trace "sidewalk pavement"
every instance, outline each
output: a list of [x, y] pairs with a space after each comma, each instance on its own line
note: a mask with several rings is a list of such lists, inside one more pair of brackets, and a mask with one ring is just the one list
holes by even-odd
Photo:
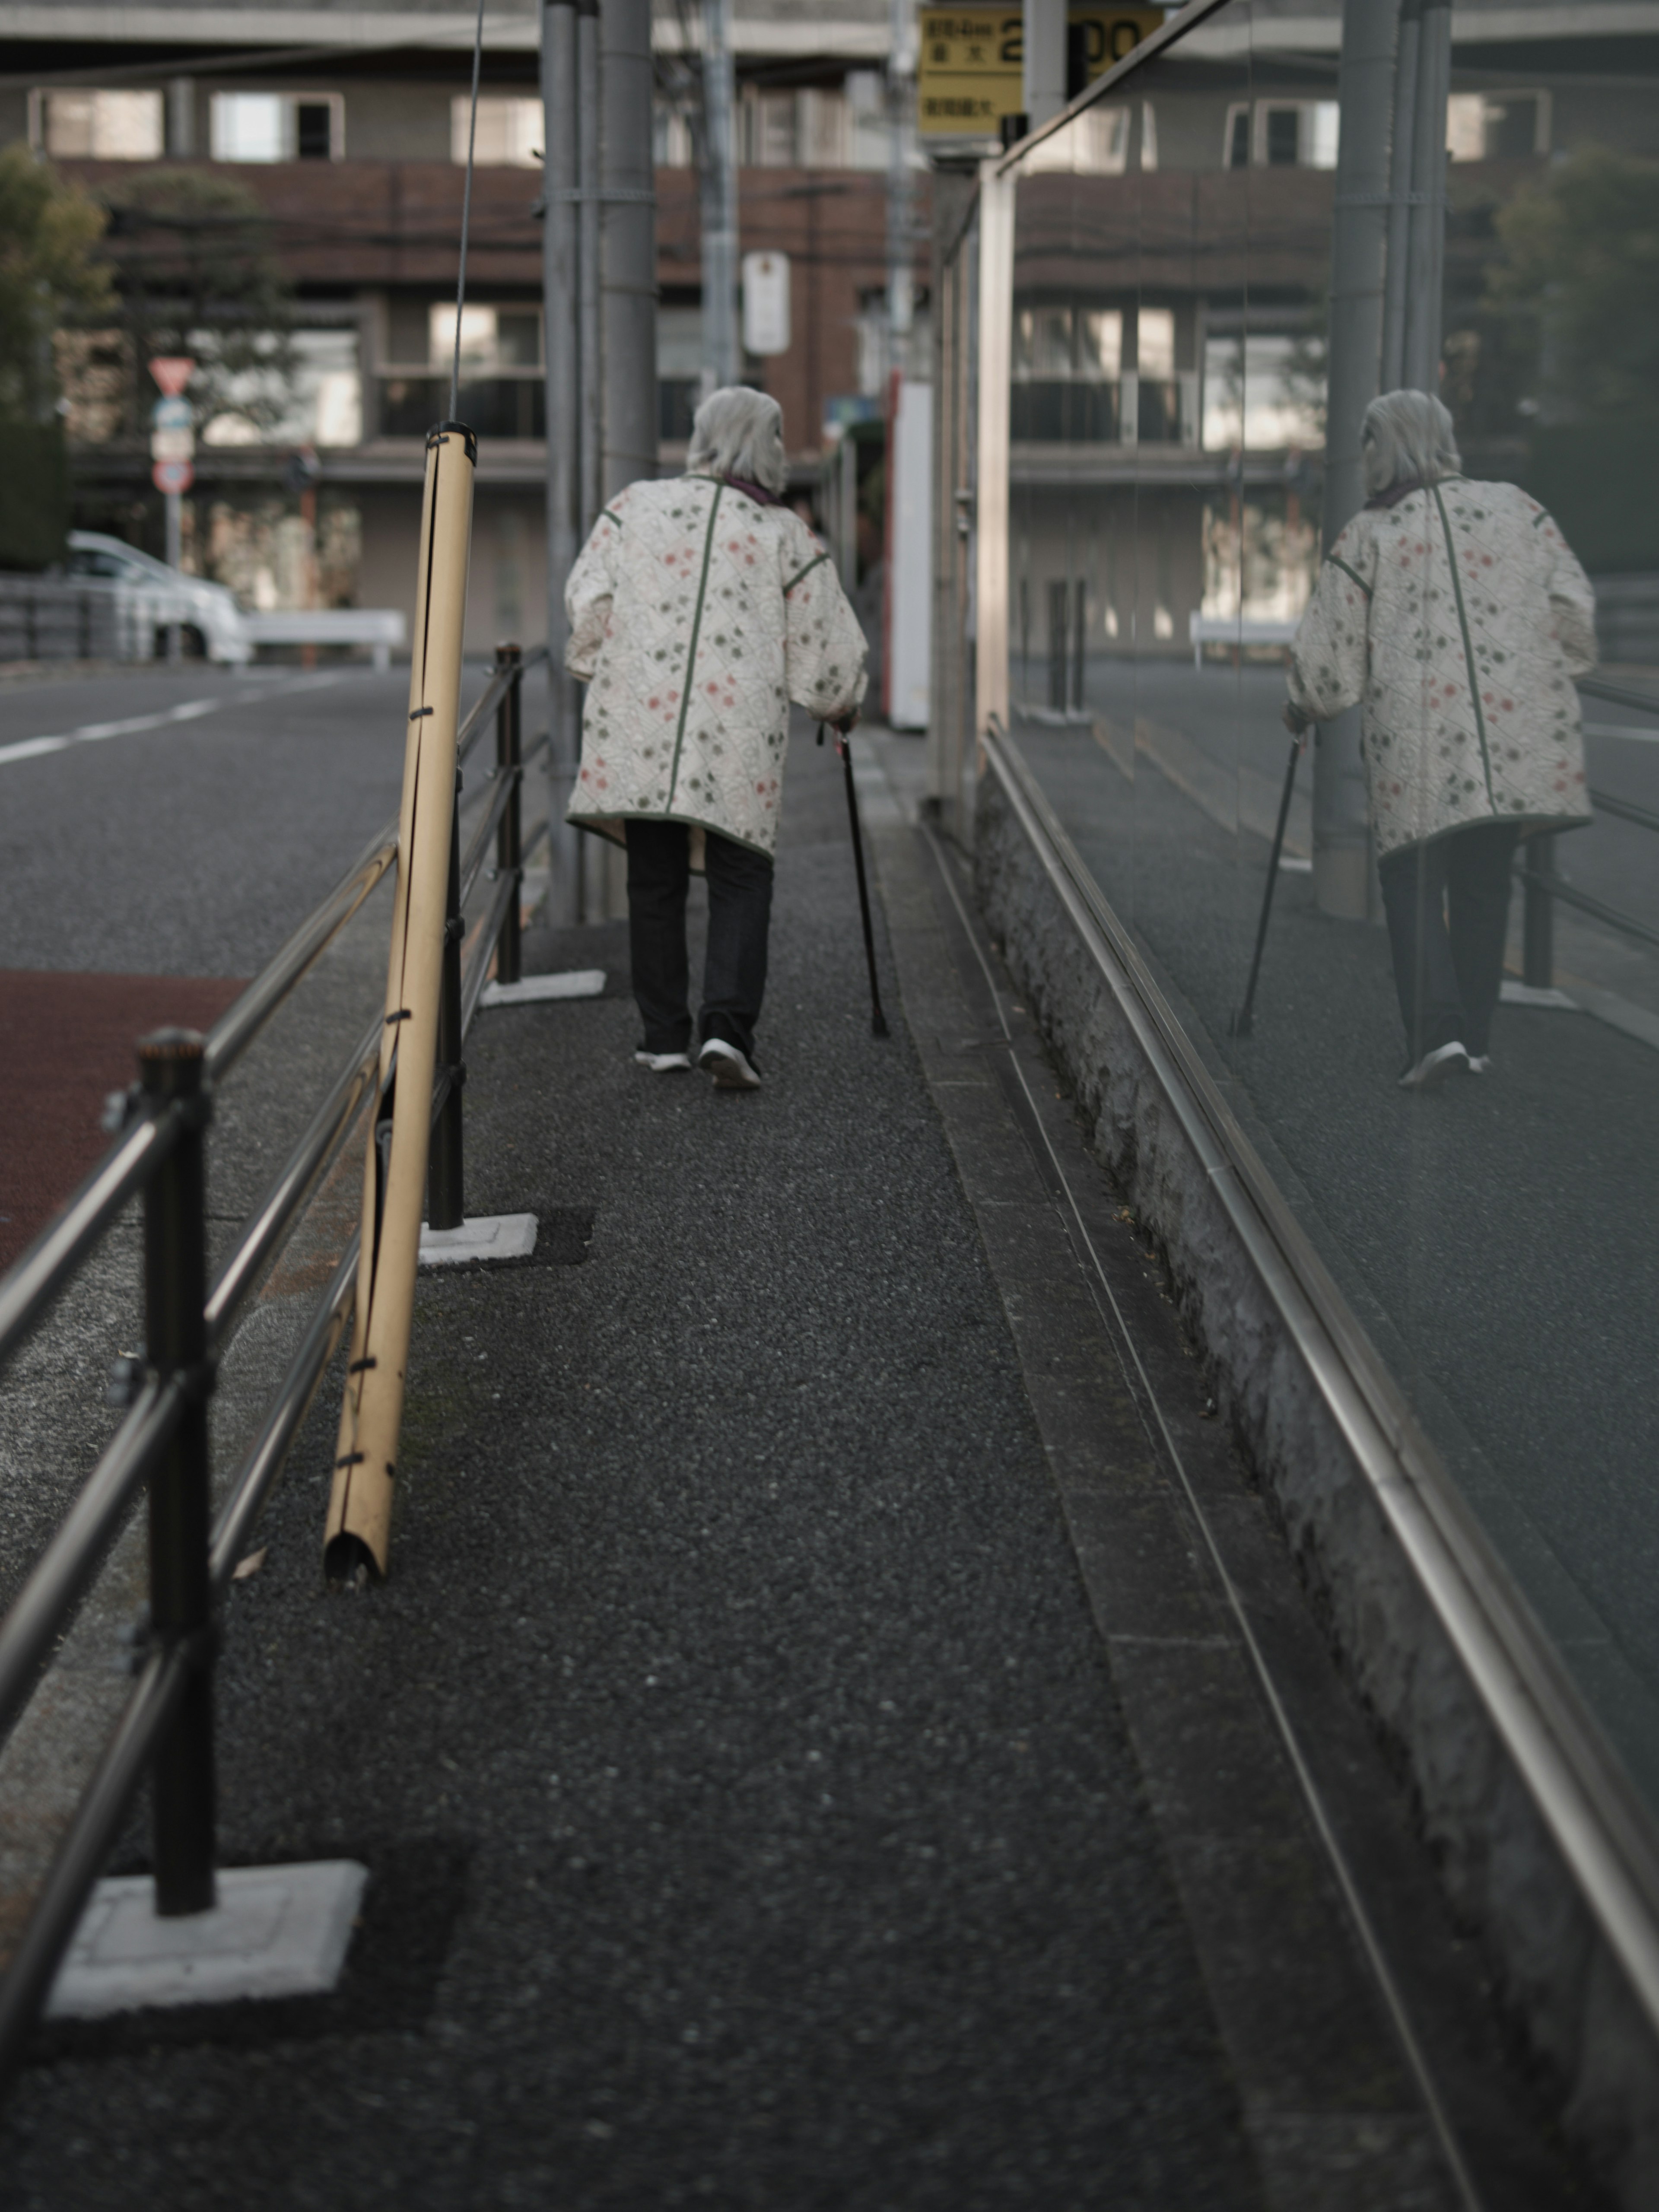
[[[0, 2117], [8, 2203], [46, 2212], [174, 2206], [898, 2208], [1436, 2208], [1458, 2202], [1434, 2124], [1310, 1822], [1192, 1514], [1206, 1498], [1267, 1646], [1286, 1656], [1335, 1820], [1393, 1948], [1444, 2100], [1515, 2207], [1577, 2201], [1531, 2129], [1377, 1756], [1320, 1645], [1264, 1511], [1213, 1425], [1149, 1257], [1085, 1153], [1040, 1047], [953, 915], [949, 874], [889, 800], [872, 810], [890, 1041], [872, 1040], [839, 764], [803, 737], [793, 747], [758, 1095], [636, 1069], [623, 926], [532, 937], [531, 967], [605, 966], [604, 998], [483, 1014], [468, 1043], [468, 1212], [534, 1210], [542, 1241], [523, 1267], [422, 1279], [390, 1580], [375, 1592], [326, 1595], [319, 1554], [341, 1378], [330, 1376], [265, 1518], [263, 1565], [231, 1593], [220, 1674], [222, 1846], [228, 1864], [352, 1854], [372, 1875], [344, 1982], [331, 1999], [48, 2029]], [[1139, 1337], [1133, 1372], [1079, 1261], [1072, 1217], [1105, 1257], [1106, 1300]], [[1072, 1194], [1070, 1215], [1035, 1171], [1032, 1129]], [[1149, 1423], [1156, 1409], [1188, 1468], [1182, 1494]], [[145, 1863], [137, 1821], [119, 1863]], [[1035, 1118], [1017, 1127], [1012, 1070]]]

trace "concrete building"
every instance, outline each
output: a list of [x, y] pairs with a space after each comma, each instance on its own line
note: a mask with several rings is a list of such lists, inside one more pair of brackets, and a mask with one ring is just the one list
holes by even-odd
[[[201, 425], [195, 487], [186, 504], [185, 564], [222, 578], [258, 606], [408, 605], [425, 428], [446, 411], [468, 114], [472, 11], [417, 0], [378, 0], [342, 13], [293, 4], [229, 7], [174, 1], [141, 7], [0, 5], [0, 143], [26, 138], [78, 184], [106, 198], [162, 167], [241, 185], [258, 201], [255, 241], [273, 254], [293, 287], [292, 376], [246, 374], [242, 394]], [[790, 258], [789, 348], [744, 366], [783, 405], [798, 485], [811, 496], [826, 452], [825, 423], [881, 393], [886, 258], [886, 0], [842, 0], [807, 21], [777, 0], [761, 0], [735, 19], [741, 247]], [[543, 338], [540, 313], [538, 6], [512, 0], [487, 15], [459, 407], [482, 439], [468, 647], [483, 650], [501, 635], [538, 635], [544, 588]], [[678, 465], [698, 388], [701, 295], [698, 191], [685, 49], [697, 36], [691, 11], [657, 0], [659, 368], [661, 465]], [[139, 405], [153, 397], [122, 332], [67, 333], [62, 348], [79, 520], [160, 550], [161, 526]], [[126, 271], [162, 284], [161, 235], [130, 225], [111, 243]], [[299, 489], [294, 456], [314, 449], [315, 485]]]

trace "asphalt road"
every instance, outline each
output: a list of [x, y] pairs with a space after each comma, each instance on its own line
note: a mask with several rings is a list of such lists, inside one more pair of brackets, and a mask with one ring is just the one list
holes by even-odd
[[[1132, 785], [1086, 730], [1022, 726], [1018, 740], [1072, 837], [1188, 1018], [1241, 1116], [1644, 1786], [1659, 1802], [1659, 1500], [1650, 1478], [1655, 1311], [1659, 1301], [1659, 1160], [1652, 1142], [1659, 1052], [1583, 1014], [1500, 1007], [1493, 1035], [1494, 1073], [1419, 1098], [1395, 1088], [1402, 1046], [1384, 931], [1320, 916], [1306, 875], [1280, 878], [1250, 1039], [1230, 1041], [1227, 1022], [1243, 990], [1264, 879], [1264, 841], [1231, 834], [1143, 763]], [[1168, 687], [1209, 685], [1188, 671]], [[1212, 740], [1219, 722], [1193, 720]]]
[[408, 675], [357, 669], [239, 673], [196, 666], [176, 672], [141, 669], [96, 680], [0, 687], [0, 967], [200, 975], [248, 975], [255, 971], [398, 805]]

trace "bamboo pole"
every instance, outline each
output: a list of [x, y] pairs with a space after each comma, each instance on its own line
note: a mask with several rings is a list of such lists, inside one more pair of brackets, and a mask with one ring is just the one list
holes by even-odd
[[362, 1246], [351, 1349], [325, 1535], [325, 1572], [336, 1582], [381, 1579], [386, 1572], [395, 1468], [404, 1391], [426, 1179], [441, 983], [464, 626], [477, 447], [470, 429], [446, 422], [429, 433], [417, 572], [416, 624], [379, 1095], [365, 1158]]

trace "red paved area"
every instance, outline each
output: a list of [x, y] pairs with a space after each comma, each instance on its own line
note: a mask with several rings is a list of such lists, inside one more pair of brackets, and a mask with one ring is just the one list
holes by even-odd
[[10, 1264], [94, 1165], [112, 1140], [100, 1125], [106, 1095], [130, 1083], [136, 1073], [135, 1044], [139, 1036], [168, 1023], [206, 1029], [246, 987], [240, 980], [0, 969], [0, 1269]]

